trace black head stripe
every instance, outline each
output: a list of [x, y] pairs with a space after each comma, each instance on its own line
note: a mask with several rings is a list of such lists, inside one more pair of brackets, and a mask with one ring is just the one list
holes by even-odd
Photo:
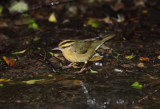
[[62, 49], [67, 48], [73, 45], [73, 44], [70, 45], [62, 47]]
[[72, 41], [70, 40], [65, 42], [64, 42], [59, 45], [60, 46], [64, 45], [65, 44], [74, 42], [76, 41]]

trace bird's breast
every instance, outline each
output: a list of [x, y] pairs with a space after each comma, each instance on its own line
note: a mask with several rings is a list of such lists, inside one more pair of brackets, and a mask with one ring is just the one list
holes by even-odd
[[89, 60], [90, 56], [91, 55], [85, 54], [79, 54], [73, 51], [72, 52], [68, 51], [64, 51], [66, 52], [63, 52], [64, 57], [69, 61], [72, 62], [84, 62]]

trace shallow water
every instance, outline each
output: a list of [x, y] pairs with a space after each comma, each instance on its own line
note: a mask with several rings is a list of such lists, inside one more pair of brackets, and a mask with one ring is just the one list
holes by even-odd
[[[3, 109], [12, 107], [12, 109], [22, 108], [26, 109], [29, 108], [33, 109], [37, 108], [42, 109], [60, 108], [67, 109], [80, 109], [84, 108], [89, 109], [110, 109], [112, 108], [125, 109], [138, 108], [136, 107], [143, 108], [151, 108], [153, 103], [151, 101], [149, 104], [149, 99], [145, 100], [140, 103], [138, 103], [138, 99], [139, 100], [146, 94], [146, 90], [138, 90], [131, 87], [131, 84], [136, 80], [130, 77], [118, 77], [108, 78], [102, 81], [96, 80], [96, 77], [94, 81], [90, 80], [90, 81], [86, 80], [85, 76], [83, 76], [83, 80], [78, 80], [77, 77], [73, 77], [76, 79], [66, 78], [61, 78], [61, 80], [55, 80], [56, 76], [55, 74], [54, 79], [46, 79], [40, 82], [38, 82], [32, 85], [26, 84], [22, 84], [21, 82], [5, 84], [5, 86], [0, 89], [0, 107]], [[158, 103], [158, 101], [156, 102], [155, 100], [154, 104]], [[62, 77], [66, 77], [66, 74], [65, 76], [63, 75]], [[140, 104], [143, 103], [143, 105]]]

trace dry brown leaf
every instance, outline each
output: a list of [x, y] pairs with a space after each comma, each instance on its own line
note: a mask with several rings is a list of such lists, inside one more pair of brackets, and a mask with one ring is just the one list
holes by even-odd
[[140, 57], [139, 60], [142, 61], [146, 61], [147, 62], [151, 60], [147, 57]]
[[117, 11], [124, 8], [124, 4], [121, 2], [116, 2], [115, 4], [110, 7], [115, 11]]
[[8, 66], [13, 67], [15, 64], [15, 59], [8, 58], [4, 56], [3, 57], [4, 60]]
[[111, 19], [109, 18], [111, 17], [107, 17], [103, 19], [104, 22], [108, 24], [112, 24], [113, 23]]

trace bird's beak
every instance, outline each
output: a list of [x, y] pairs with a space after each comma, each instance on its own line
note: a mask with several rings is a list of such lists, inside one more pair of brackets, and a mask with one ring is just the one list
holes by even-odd
[[58, 47], [55, 48], [51, 50], [60, 50], [60, 48]]

